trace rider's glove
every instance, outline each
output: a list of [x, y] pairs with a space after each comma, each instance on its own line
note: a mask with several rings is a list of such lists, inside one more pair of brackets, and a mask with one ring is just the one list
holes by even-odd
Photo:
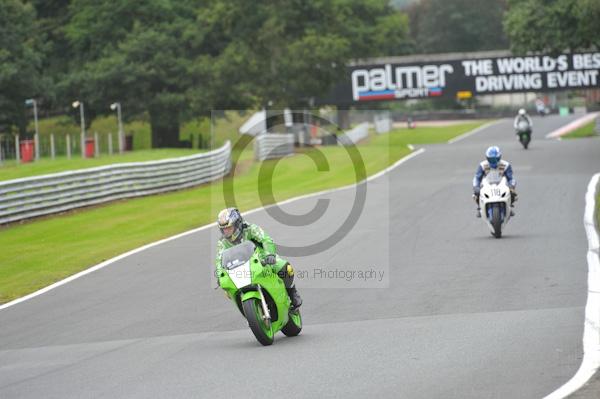
[[266, 256], [265, 255], [264, 262], [267, 265], [273, 265], [276, 263], [276, 259], [275, 255], [271, 254]]

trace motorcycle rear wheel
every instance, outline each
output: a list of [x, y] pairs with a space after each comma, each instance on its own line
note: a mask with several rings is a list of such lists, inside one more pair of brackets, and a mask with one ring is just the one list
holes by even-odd
[[522, 134], [520, 137], [520, 141], [524, 148], [525, 149], [526, 149], [527, 151], [530, 140], [530, 136], [527, 134]]
[[301, 310], [297, 309], [290, 313], [290, 317], [288, 321], [281, 331], [288, 337], [296, 336], [301, 333], [302, 327], [302, 320], [300, 312]]

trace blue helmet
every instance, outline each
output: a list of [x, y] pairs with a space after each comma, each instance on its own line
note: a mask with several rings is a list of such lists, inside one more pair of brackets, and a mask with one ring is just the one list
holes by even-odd
[[502, 156], [501, 150], [496, 146], [492, 146], [487, 149], [485, 154], [488, 162], [491, 168], [497, 168]]

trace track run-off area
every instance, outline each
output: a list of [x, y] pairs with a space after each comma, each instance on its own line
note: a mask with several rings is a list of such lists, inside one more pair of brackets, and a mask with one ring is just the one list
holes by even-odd
[[[592, 175], [600, 171], [600, 139], [550, 140], [543, 137], [574, 120], [573, 116], [535, 118], [531, 149], [524, 151], [513, 133], [512, 120], [500, 120], [451, 144], [423, 145], [424, 151], [367, 183], [367, 199], [355, 226], [337, 244], [315, 255], [288, 258], [300, 273], [296, 282], [304, 300], [302, 334], [292, 339], [279, 334], [271, 347], [261, 347], [255, 340], [242, 317], [220, 290], [213, 290], [211, 278], [216, 228], [206, 228], [143, 250], [31, 299], [0, 310], [0, 398], [161, 397], [182, 398], [279, 397], [517, 398], [542, 398], [561, 386], [575, 374], [581, 363], [588, 268], [586, 257], [588, 244], [583, 223], [586, 189]], [[484, 223], [475, 217], [475, 205], [471, 198], [471, 179], [488, 145], [498, 145], [514, 169], [519, 197], [514, 218], [508, 223], [502, 239], [493, 239]], [[349, 188], [288, 202], [281, 208], [293, 214], [307, 213], [319, 198], [332, 201], [323, 218], [301, 229], [283, 228], [263, 210], [249, 213], [246, 220], [261, 225], [279, 243], [305, 245], [326, 237], [326, 227], [341, 225], [353, 203], [355, 189]], [[382, 270], [383, 278], [370, 284], [339, 279], [316, 279], [315, 271], [341, 268]]]

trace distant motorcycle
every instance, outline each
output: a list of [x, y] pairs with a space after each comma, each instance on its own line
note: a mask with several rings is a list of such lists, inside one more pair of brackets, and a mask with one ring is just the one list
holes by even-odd
[[479, 204], [481, 211], [485, 216], [484, 219], [494, 237], [501, 238], [503, 228], [508, 222], [510, 218], [510, 208], [511, 198], [510, 189], [507, 183], [506, 177], [502, 176], [496, 171], [491, 171], [482, 181], [479, 199]]
[[529, 144], [531, 140], [531, 133], [532, 133], [530, 125], [525, 121], [520, 121], [517, 126], [517, 129], [516, 134], [518, 135], [520, 143], [523, 145], [524, 149], [527, 149]]
[[222, 265], [218, 274], [219, 284], [226, 294], [234, 303], [243, 316], [247, 319], [250, 329], [261, 344], [267, 346], [273, 343], [275, 333], [281, 331], [287, 336], [297, 336], [302, 330], [302, 321], [300, 310], [291, 308], [291, 302], [283, 282], [269, 265], [264, 264], [261, 260], [264, 256], [262, 248], [258, 247], [251, 241], [245, 241], [240, 244], [227, 249], [222, 253]]

